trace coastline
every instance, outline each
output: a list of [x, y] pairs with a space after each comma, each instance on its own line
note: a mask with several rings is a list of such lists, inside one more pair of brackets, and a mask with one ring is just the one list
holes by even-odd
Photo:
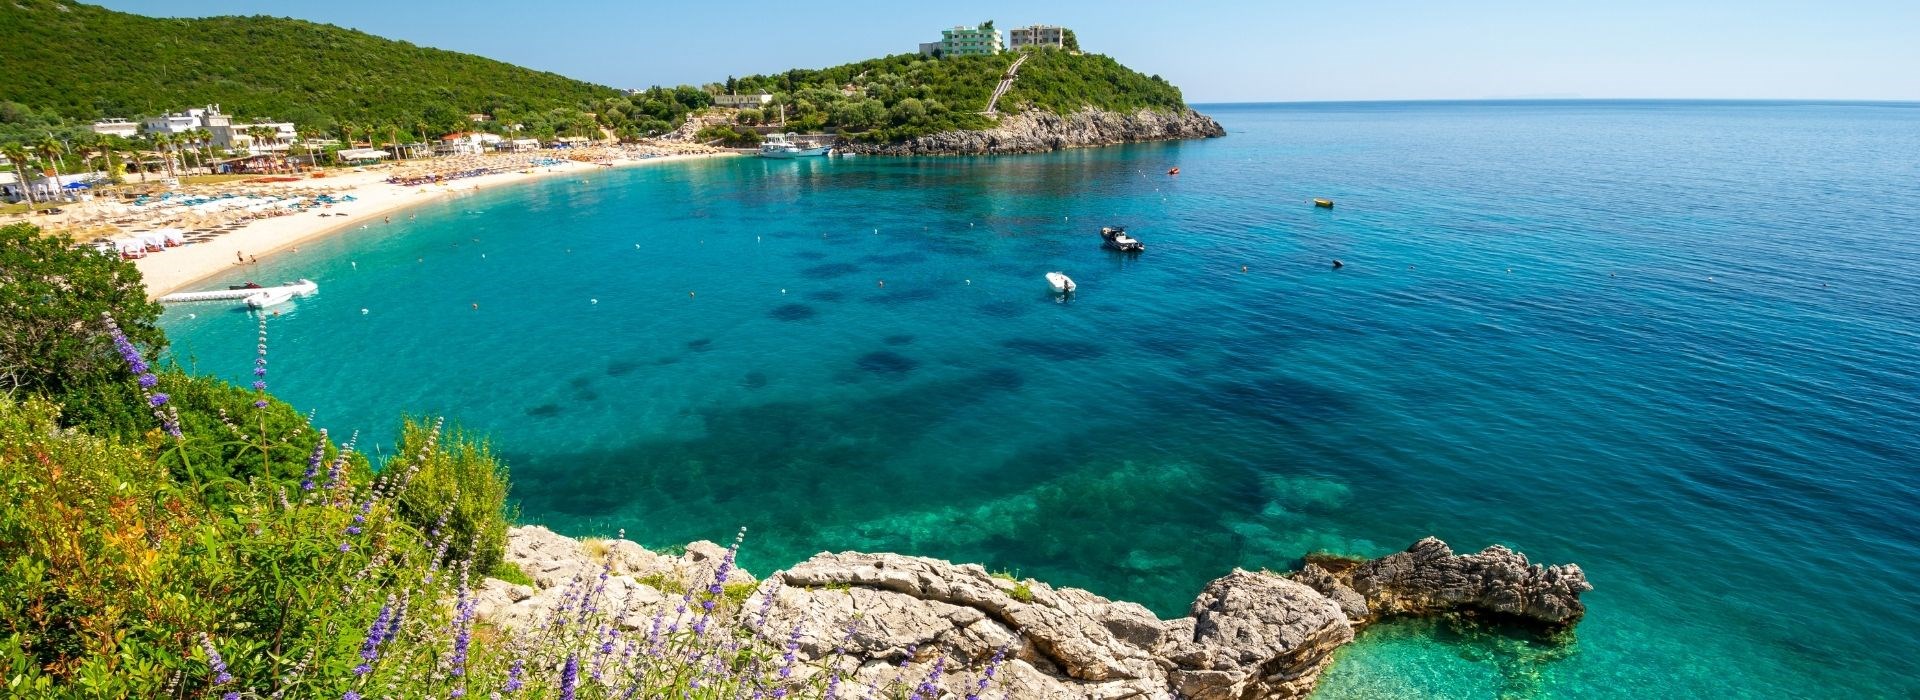
[[[237, 266], [236, 255], [260, 259], [339, 232], [380, 222], [383, 217], [457, 193], [470, 192], [559, 175], [605, 169], [604, 165], [569, 161], [533, 172], [500, 173], [433, 185], [398, 185], [385, 182], [389, 169], [325, 177], [326, 184], [349, 187], [340, 194], [355, 196], [354, 202], [333, 205], [335, 216], [326, 218], [305, 214], [257, 220], [214, 239], [133, 260], [150, 298], [156, 298], [218, 275]], [[733, 157], [738, 154], [676, 154], [651, 158], [614, 161], [613, 168], [670, 163], [717, 157]]]

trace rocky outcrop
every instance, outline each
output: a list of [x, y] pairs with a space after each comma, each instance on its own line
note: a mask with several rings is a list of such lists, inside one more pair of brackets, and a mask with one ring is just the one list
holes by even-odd
[[[1236, 570], [1206, 585], [1182, 619], [1162, 620], [1140, 605], [1106, 599], [1087, 591], [991, 574], [977, 565], [890, 554], [822, 553], [760, 582], [737, 568], [726, 576], [729, 586], [756, 585], [729, 623], [756, 634], [771, 646], [795, 641], [799, 658], [837, 666], [846, 683], [873, 688], [926, 679], [936, 663], [944, 669], [937, 684], [954, 698], [974, 692], [987, 667], [994, 666], [994, 696], [1047, 699], [1189, 698], [1195, 700], [1240, 700], [1305, 697], [1338, 647], [1352, 640], [1356, 626], [1389, 615], [1476, 610], [1562, 627], [1576, 623], [1583, 610], [1577, 596], [1590, 588], [1576, 565], [1541, 567], [1502, 547], [1460, 557], [1431, 537], [1400, 553], [1367, 562], [1317, 557], [1302, 571], [1289, 575]], [[655, 553], [621, 540], [578, 542], [536, 526], [511, 530], [507, 557], [530, 576], [532, 587], [488, 579], [478, 592], [480, 617], [509, 628], [532, 628], [556, 609], [580, 604], [582, 590], [598, 590], [601, 610], [616, 610], [620, 626], [638, 630], [660, 617], [686, 621], [686, 592], [710, 584], [725, 550], [709, 542], [693, 543], [679, 557]]]
[[1227, 133], [1213, 118], [1192, 110], [1165, 112], [1144, 109], [1131, 113], [1087, 109], [1063, 115], [1036, 109], [1002, 116], [997, 126], [987, 130], [941, 132], [897, 142], [874, 144], [843, 140], [834, 147], [839, 151], [875, 155], [973, 155], [1035, 153], [1071, 148], [1112, 145], [1125, 143], [1221, 137]]
[[1475, 554], [1457, 555], [1443, 542], [1431, 537], [1420, 540], [1403, 552], [1368, 561], [1319, 556], [1309, 557], [1305, 568], [1291, 576], [1336, 601], [1352, 623], [1365, 624], [1388, 616], [1427, 615], [1460, 611], [1491, 614], [1537, 624], [1548, 629], [1564, 629], [1576, 624], [1586, 611], [1578, 596], [1593, 588], [1577, 564], [1546, 566], [1530, 564], [1525, 556], [1497, 544]]

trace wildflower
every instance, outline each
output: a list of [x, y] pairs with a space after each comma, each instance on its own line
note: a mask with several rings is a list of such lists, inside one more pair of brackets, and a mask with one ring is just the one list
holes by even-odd
[[166, 404], [170, 397], [164, 393], [154, 393], [149, 398], [149, 402], [150, 406], [157, 408]]
[[202, 646], [208, 658], [208, 664], [214, 675], [214, 685], [221, 685], [231, 682], [233, 678], [210, 638], [207, 634], [201, 633], [201, 640]]
[[929, 674], [916, 688], [910, 696], [910, 700], [917, 700], [921, 699], [934, 700], [941, 696], [937, 684], [943, 672], [945, 661], [944, 656], [936, 658]]
[[508, 677], [502, 687], [502, 692], [511, 693], [518, 691], [523, 686], [523, 681], [522, 677], [524, 664], [523, 660], [517, 659], [512, 662], [509, 669]]
[[257, 346], [257, 356], [254, 373], [257, 378], [252, 387], [260, 395], [254, 403], [255, 409], [264, 409], [267, 405], [265, 398], [265, 393], [267, 385], [264, 379], [266, 374], [267, 336], [267, 316], [263, 314], [260, 318], [259, 325], [259, 342]]
[[990, 659], [984, 670], [983, 675], [976, 683], [975, 688], [965, 696], [965, 700], [980, 700], [981, 695], [985, 693], [996, 673], [998, 665], [1002, 663], [1008, 650], [1007, 645], [1002, 645]]
[[795, 663], [801, 635], [801, 626], [796, 625], [787, 640], [782, 658], [783, 665], [778, 672], [778, 678], [785, 679], [790, 677]]
[[176, 439], [182, 438], [177, 411], [169, 405], [164, 411], [160, 409], [167, 404], [169, 398], [166, 394], [151, 392], [158, 385], [158, 378], [153, 374], [141, 354], [109, 314], [102, 312], [102, 318], [115, 349], [126, 363], [130, 372], [137, 376], [137, 383], [141, 391], [145, 395], [156, 419], [161, 425], [163, 430]]
[[337, 550], [343, 553], [350, 552], [352, 548], [350, 543], [345, 542], [341, 542]]
[[371, 671], [372, 662], [376, 661], [378, 657], [378, 648], [388, 630], [389, 623], [393, 618], [394, 601], [391, 595], [388, 600], [381, 610], [375, 621], [371, 625], [363, 642], [360, 653], [363, 662], [352, 670], [355, 675], [365, 675]]
[[240, 700], [240, 693], [237, 691], [229, 691], [222, 696], [222, 700]]
[[343, 693], [341, 700], [362, 700], [362, 696], [357, 692], [350, 690]]
[[569, 655], [564, 666], [560, 682], [560, 700], [575, 700], [575, 693], [578, 677], [579, 666], [577, 656]]
[[143, 373], [138, 376], [138, 383], [141, 388], [146, 389], [150, 389], [156, 386], [158, 381], [156, 376], [151, 373]]

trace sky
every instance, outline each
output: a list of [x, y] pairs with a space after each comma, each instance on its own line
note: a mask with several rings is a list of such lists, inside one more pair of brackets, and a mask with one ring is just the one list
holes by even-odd
[[104, 0], [108, 8], [156, 16], [275, 15], [324, 22], [428, 46], [472, 53], [615, 87], [708, 83], [739, 75], [821, 67], [916, 49], [919, 42], [936, 40], [940, 29], [992, 19], [1001, 30], [1036, 23], [1069, 26], [1087, 51], [1106, 54], [1141, 72], [1161, 75], [1182, 88], [1189, 102], [1558, 98], [1656, 98], [1920, 100], [1920, 0], [1630, 0], [1571, 2], [1528, 0], [1167, 1], [1098, 0], [944, 3], [842, 1], [807, 4], [738, 0], [719, 2], [465, 0], [458, 3], [376, 0], [202, 0], [187, 3], [147, 0]]

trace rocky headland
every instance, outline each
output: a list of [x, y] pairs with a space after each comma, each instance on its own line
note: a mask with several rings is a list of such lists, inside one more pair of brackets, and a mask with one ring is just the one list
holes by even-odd
[[[1164, 621], [1138, 604], [1109, 600], [1087, 591], [991, 574], [981, 566], [891, 554], [823, 553], [760, 580], [735, 567], [725, 573], [725, 588], [749, 592], [725, 622], [779, 647], [794, 639], [801, 659], [836, 664], [848, 685], [883, 687], [905, 678], [924, 680], [936, 663], [943, 697], [966, 697], [995, 655], [1001, 656], [991, 695], [1019, 698], [1187, 698], [1205, 700], [1303, 697], [1311, 691], [1336, 650], [1366, 624], [1398, 615], [1485, 614], [1553, 631], [1571, 629], [1585, 612], [1578, 596], [1591, 589], [1578, 565], [1540, 566], [1501, 546], [1458, 556], [1442, 541], [1428, 537], [1398, 553], [1370, 561], [1313, 556], [1301, 571], [1288, 574], [1235, 570], [1204, 586], [1184, 617]], [[710, 542], [695, 542], [673, 557], [621, 540], [574, 540], [541, 527], [518, 527], [509, 532], [507, 559], [528, 574], [532, 587], [487, 578], [479, 592], [478, 616], [494, 624], [520, 630], [536, 625], [590, 584], [603, 595], [602, 609], [618, 609], [620, 626], [633, 630], [688, 614], [682, 594], [711, 584], [727, 550]]]
[[1000, 116], [998, 125], [991, 129], [941, 132], [891, 143], [862, 143], [843, 139], [835, 145], [837, 151], [869, 155], [977, 155], [1035, 153], [1064, 149], [1141, 142], [1222, 137], [1226, 130], [1212, 118], [1191, 109], [1171, 112], [1142, 109], [1132, 113], [1103, 111], [1090, 108], [1062, 115], [1042, 110], [1032, 110]]

